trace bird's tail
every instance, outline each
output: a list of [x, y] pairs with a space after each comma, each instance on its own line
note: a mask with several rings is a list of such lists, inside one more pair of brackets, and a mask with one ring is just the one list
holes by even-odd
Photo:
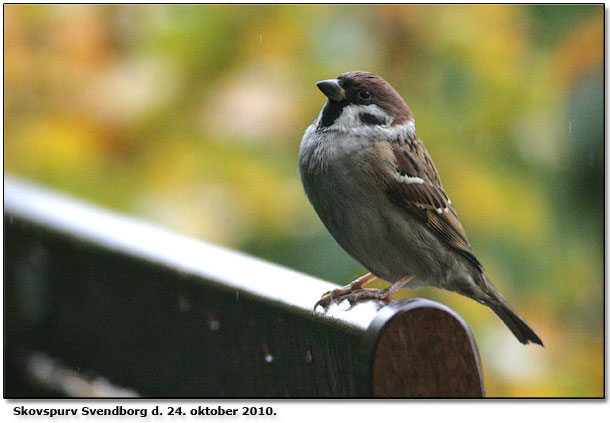
[[524, 319], [499, 292], [487, 277], [484, 275], [487, 287], [487, 292], [490, 296], [485, 302], [497, 315], [506, 325], [521, 343], [526, 344], [530, 342], [538, 344], [544, 347], [543, 343], [534, 331]]

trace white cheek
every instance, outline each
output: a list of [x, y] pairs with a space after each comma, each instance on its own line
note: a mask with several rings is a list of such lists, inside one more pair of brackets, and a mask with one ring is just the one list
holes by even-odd
[[[322, 132], [330, 132], [341, 133], [347, 136], [358, 137], [365, 137], [373, 140], [378, 139], [415, 138], [416, 136], [415, 124], [413, 119], [401, 124], [391, 126], [394, 119], [386, 112], [376, 105], [348, 105], [343, 110], [341, 114], [331, 126], [322, 130]], [[366, 125], [360, 119], [360, 115], [364, 113], [369, 114], [381, 121], [387, 122], [383, 125]], [[316, 129], [321, 118], [321, 115], [315, 123]]]
[[376, 105], [349, 105], [343, 108], [341, 115], [337, 119], [328, 129], [332, 131], [347, 132], [353, 131], [359, 128], [366, 129], [369, 125], [364, 125], [360, 119], [360, 114], [369, 114], [382, 121], [387, 123], [384, 125], [378, 125], [383, 127], [388, 126], [392, 123], [393, 119], [388, 113]]

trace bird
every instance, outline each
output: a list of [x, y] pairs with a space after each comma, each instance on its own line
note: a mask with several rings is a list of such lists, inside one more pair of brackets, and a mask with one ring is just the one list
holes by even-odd
[[[457, 213], [442, 185], [439, 173], [416, 131], [413, 114], [399, 93], [379, 75], [363, 71], [352, 71], [316, 83], [327, 99], [319, 115], [304, 133], [299, 149], [298, 166], [305, 193], [320, 219], [333, 237], [347, 253], [370, 272], [345, 286], [325, 293], [314, 306], [314, 311], [320, 305], [324, 310], [347, 299], [351, 305], [372, 300], [388, 302], [400, 288], [417, 289], [429, 286], [454, 292], [488, 306], [501, 319], [520, 342], [544, 345], [532, 328], [501, 294], [486, 275], [482, 265], [473, 252]], [[377, 277], [389, 282], [391, 287], [381, 290], [364, 287]]]

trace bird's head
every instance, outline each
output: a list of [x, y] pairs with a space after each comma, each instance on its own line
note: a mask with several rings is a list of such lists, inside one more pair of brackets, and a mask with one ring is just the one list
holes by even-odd
[[360, 71], [352, 71], [340, 75], [336, 78], [318, 82], [317, 86], [328, 98], [320, 117], [319, 129], [326, 130], [338, 130], [347, 129], [352, 132], [359, 127], [365, 129], [372, 126], [390, 127], [407, 123], [413, 120], [413, 116], [408, 106], [395, 89], [381, 77], [372, 73]]

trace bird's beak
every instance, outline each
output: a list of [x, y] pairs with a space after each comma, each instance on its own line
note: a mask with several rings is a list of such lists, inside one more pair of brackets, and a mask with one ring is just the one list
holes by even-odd
[[344, 89], [340, 85], [338, 79], [331, 79], [327, 80], [320, 81], [316, 83], [317, 87], [330, 99], [335, 101], [340, 102], [346, 98], [346, 94]]

